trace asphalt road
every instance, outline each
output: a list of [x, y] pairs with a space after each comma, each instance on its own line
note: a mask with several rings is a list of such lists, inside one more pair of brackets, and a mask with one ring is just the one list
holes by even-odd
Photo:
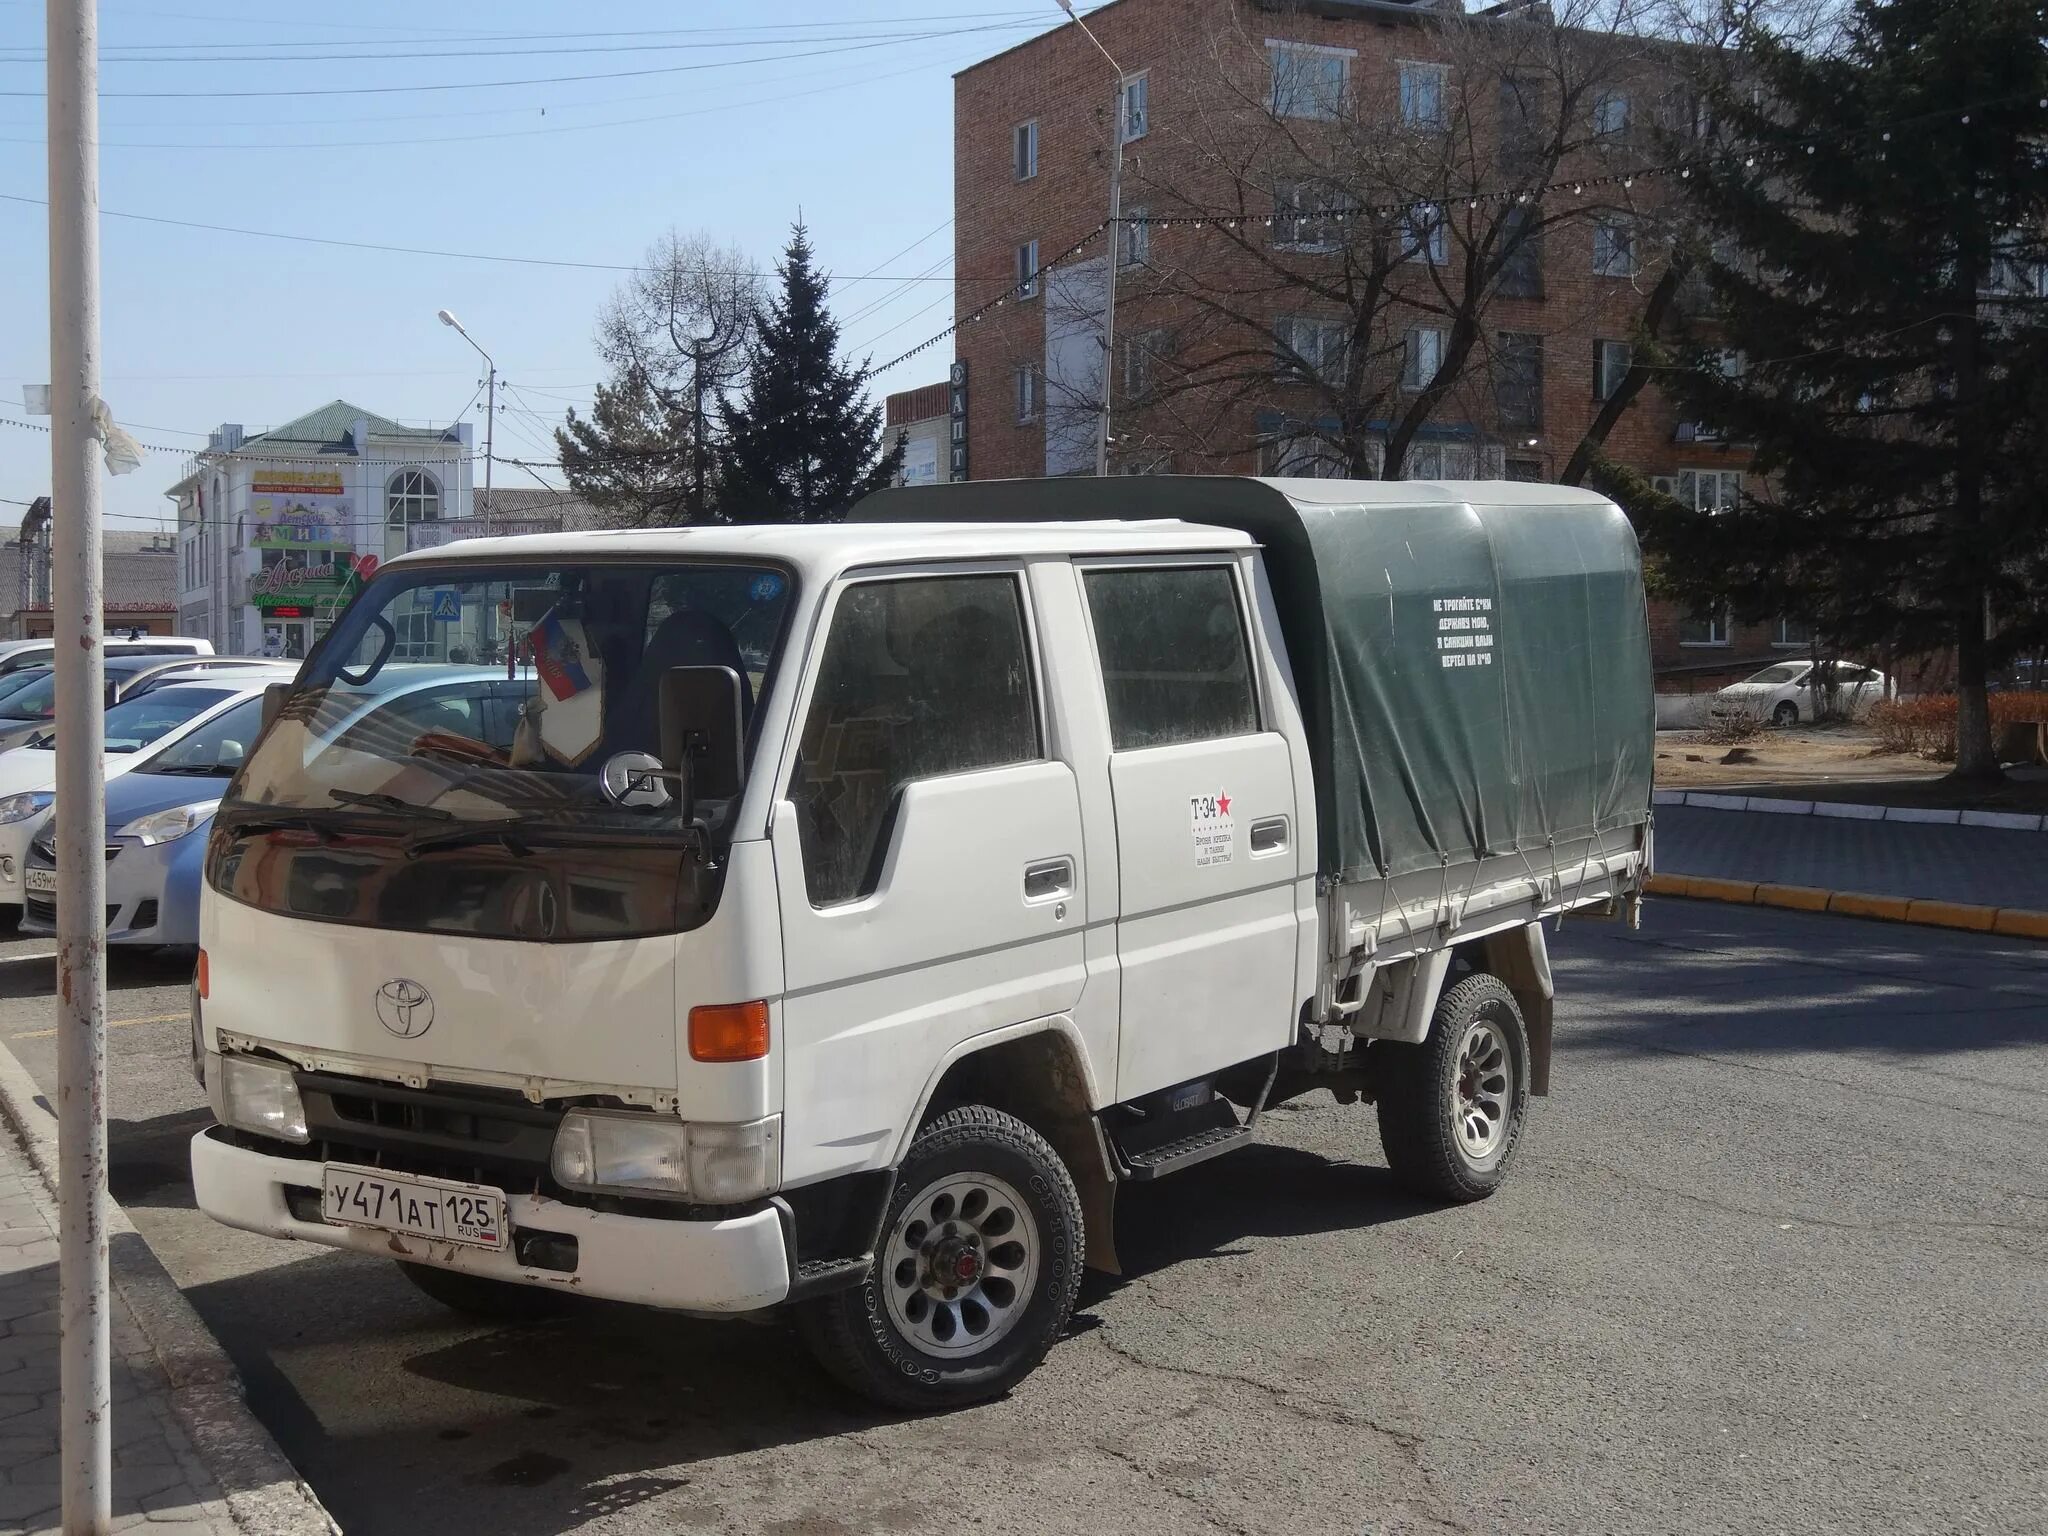
[[[1315, 1099], [1269, 1116], [1264, 1145], [1138, 1192], [1119, 1217], [1127, 1277], [1088, 1284], [1071, 1335], [1009, 1400], [945, 1417], [907, 1421], [865, 1410], [819, 1380], [783, 1326], [700, 1323], [589, 1303], [565, 1321], [527, 1330], [479, 1330], [437, 1310], [380, 1261], [271, 1243], [214, 1227], [189, 1209], [181, 1145], [203, 1118], [186, 1065], [183, 976], [176, 966], [118, 959], [112, 996], [115, 1192], [239, 1363], [258, 1411], [352, 1536], [427, 1530], [507, 1536], [706, 1530], [810, 1536], [855, 1532], [1870, 1532], [2048, 1531], [2048, 947], [1796, 914], [1660, 901], [1639, 936], [1587, 921], [1553, 939], [1560, 993], [1556, 1095], [1539, 1103], [1507, 1188], [1481, 1206], [1440, 1210], [1403, 1198], [1383, 1171], [1371, 1112]], [[45, 965], [8, 963], [0, 945], [0, 1033], [46, 1085], [53, 1074]]]

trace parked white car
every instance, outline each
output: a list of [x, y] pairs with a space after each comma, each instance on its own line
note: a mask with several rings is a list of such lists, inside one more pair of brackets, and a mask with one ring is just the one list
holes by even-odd
[[[185, 673], [166, 686], [111, 706], [105, 713], [105, 775], [110, 781], [139, 764], [146, 749], [180, 740], [244, 698], [259, 697], [270, 683], [291, 681], [298, 667], [294, 664]], [[54, 738], [0, 752], [0, 908], [23, 905], [22, 873], [28, 843], [54, 803], [55, 754]]]
[[1831, 716], [1859, 720], [1867, 718], [1874, 705], [1886, 695], [1886, 678], [1881, 672], [1846, 660], [1827, 663], [1800, 660], [1775, 663], [1717, 692], [1708, 708], [1714, 717], [1749, 715], [1782, 728]]

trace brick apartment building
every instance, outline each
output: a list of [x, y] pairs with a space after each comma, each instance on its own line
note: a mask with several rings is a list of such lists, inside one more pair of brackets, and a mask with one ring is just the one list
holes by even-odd
[[[1220, 139], [1217, 123], [1231, 116], [1282, 142], [1304, 117], [1450, 127], [1448, 98], [1483, 102], [1481, 128], [1500, 132], [1499, 164], [1509, 165], [1515, 148], [1489, 103], [1511, 100], [1499, 81], [1452, 81], [1486, 55], [1485, 22], [1458, 21], [1455, 41], [1427, 0], [1113, 0], [1086, 19], [1123, 74], [1123, 239], [1118, 243], [1111, 472], [1341, 473], [1302, 427], [1319, 409], [1297, 376], [1337, 318], [1311, 287], [1277, 283], [1244, 242], [1290, 232], [1312, 279], [1316, 252], [1342, 247], [1329, 203], [1316, 208], [1302, 183], [1214, 173], [1226, 150], [1252, 163], [1263, 146]], [[974, 479], [1094, 472], [1103, 363], [1101, 312], [1117, 71], [1077, 25], [1068, 23], [960, 72], [955, 91], [956, 371], [964, 364], [966, 457]], [[1408, 478], [1556, 478], [1619, 377], [1661, 255], [1633, 212], [1608, 213], [1550, 223], [1477, 320], [1487, 361], [1438, 399], [1408, 445], [1403, 472]], [[1654, 56], [1639, 47], [1567, 110], [1585, 123], [1584, 143], [1558, 164], [1560, 176], [1619, 176], [1658, 152], [1650, 124], [1693, 109], [1669, 48]], [[1605, 453], [1703, 506], [1734, 497], [1748, 456], [1691, 426], [1654, 387], [1643, 388], [1606, 437]], [[1801, 624], [1732, 626], [1726, 616], [1652, 611], [1653, 644], [1663, 688], [1707, 687], [1810, 646]], [[1451, 332], [1423, 306], [1387, 308], [1386, 368], [1387, 432], [1413, 397], [1412, 376], [1441, 354]], [[1163, 400], [1155, 375], [1177, 365], [1189, 379], [1222, 355], [1247, 358], [1226, 386]], [[1411, 263], [1389, 270], [1394, 283], [1424, 284], [1445, 257], [1418, 223]], [[1513, 0], [1498, 13], [1528, 35], [1554, 25], [1544, 8]], [[1295, 96], [1306, 84], [1325, 83], [1336, 99]], [[1169, 358], [1157, 338], [1174, 337], [1187, 354]], [[1196, 290], [1206, 284], [1229, 297], [1213, 303]], [[1213, 316], [1232, 312], [1226, 336]]]

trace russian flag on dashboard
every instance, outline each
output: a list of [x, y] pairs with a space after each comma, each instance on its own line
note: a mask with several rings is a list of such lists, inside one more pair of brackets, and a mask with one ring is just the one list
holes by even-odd
[[565, 700], [593, 686], [590, 676], [584, 665], [584, 653], [578, 637], [571, 634], [560, 620], [551, 613], [536, 625], [532, 637], [535, 668], [551, 696], [557, 700]]

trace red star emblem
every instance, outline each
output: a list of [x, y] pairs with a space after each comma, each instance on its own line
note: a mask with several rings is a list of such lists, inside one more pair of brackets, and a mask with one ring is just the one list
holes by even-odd
[[1217, 799], [1218, 813], [1227, 816], [1230, 812], [1231, 800], [1227, 793], [1219, 793]]

